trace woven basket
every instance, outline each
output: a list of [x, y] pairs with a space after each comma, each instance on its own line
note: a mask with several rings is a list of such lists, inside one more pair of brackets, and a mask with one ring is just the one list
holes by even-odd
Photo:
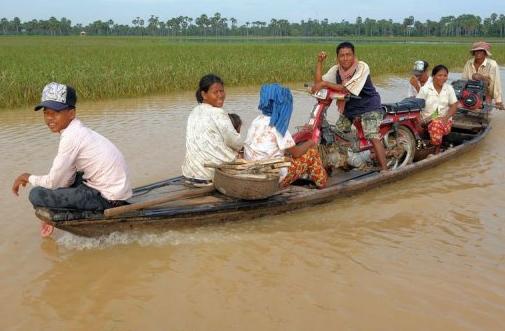
[[232, 197], [247, 200], [255, 200], [267, 198], [275, 194], [279, 189], [279, 176], [267, 176], [267, 178], [254, 178], [254, 176], [242, 175], [234, 175], [228, 174], [219, 169], [216, 168], [214, 178], [214, 185], [217, 190], [223, 194]]

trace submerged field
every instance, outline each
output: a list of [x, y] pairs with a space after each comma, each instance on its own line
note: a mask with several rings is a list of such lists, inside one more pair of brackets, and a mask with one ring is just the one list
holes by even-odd
[[[177, 90], [194, 90], [201, 75], [211, 72], [221, 75], [228, 86], [247, 85], [257, 85], [267, 82], [292, 82], [311, 81], [316, 57], [319, 50], [326, 50], [330, 55], [327, 66], [333, 65], [335, 48], [333, 43], [296, 42], [278, 43], [257, 41], [244, 43], [234, 42], [173, 41], [166, 38], [114, 37], [0, 37], [0, 108], [16, 108], [36, 103], [40, 97], [41, 88], [48, 82], [57, 81], [73, 85], [77, 90], [80, 100], [90, 100], [164, 93]], [[357, 44], [357, 57], [370, 65], [373, 76], [391, 74], [408, 76], [413, 60], [424, 59], [433, 64], [444, 63], [451, 70], [460, 70], [469, 56], [469, 44], [465, 39], [464, 44], [452, 43], [371, 43]], [[498, 44], [493, 47], [494, 58], [501, 64], [505, 64], [505, 44]]]

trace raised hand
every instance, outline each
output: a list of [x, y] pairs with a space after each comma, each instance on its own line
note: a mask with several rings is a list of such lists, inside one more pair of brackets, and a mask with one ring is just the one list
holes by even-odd
[[324, 62], [327, 57], [327, 55], [325, 51], [321, 51], [318, 55], [317, 59], [320, 63]]

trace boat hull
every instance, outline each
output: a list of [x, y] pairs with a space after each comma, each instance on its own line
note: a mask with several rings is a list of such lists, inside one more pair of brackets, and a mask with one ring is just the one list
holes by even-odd
[[[216, 191], [203, 197], [188, 199], [146, 209], [107, 219], [100, 213], [93, 213], [87, 212], [77, 213], [68, 211], [56, 212], [41, 208], [36, 209], [36, 216], [43, 221], [52, 224], [57, 228], [80, 236], [93, 237], [109, 234], [113, 232], [177, 229], [251, 219], [281, 213], [328, 202], [336, 199], [372, 189], [379, 186], [405, 178], [414, 173], [429, 169], [475, 148], [489, 132], [491, 127], [487, 125], [477, 134], [469, 134], [460, 145], [448, 149], [442, 153], [416, 162], [407, 166], [391, 171], [383, 173], [374, 171], [364, 172], [353, 170], [330, 178], [328, 187], [321, 189], [316, 189], [293, 185], [268, 199], [248, 201], [227, 197]], [[147, 199], [152, 192], [162, 190], [169, 192], [184, 189], [182, 177], [177, 177], [138, 188], [134, 192], [138, 200]]]

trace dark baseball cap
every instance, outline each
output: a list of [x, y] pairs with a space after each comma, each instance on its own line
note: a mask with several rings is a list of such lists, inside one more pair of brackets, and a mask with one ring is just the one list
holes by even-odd
[[34, 109], [35, 111], [39, 110], [43, 108], [49, 108], [58, 111], [64, 110], [70, 108], [75, 108], [76, 103], [77, 99], [76, 92], [74, 88], [70, 86], [54, 82], [51, 82], [45, 86], [42, 93], [41, 102]]

